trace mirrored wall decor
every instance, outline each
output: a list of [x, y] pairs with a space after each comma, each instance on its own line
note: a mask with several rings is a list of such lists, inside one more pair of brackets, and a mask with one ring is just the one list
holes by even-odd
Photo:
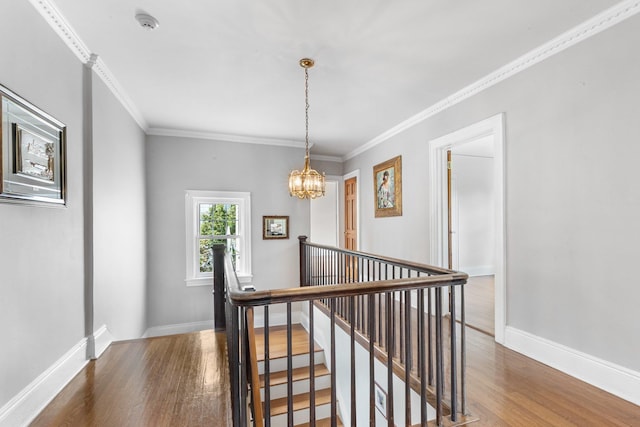
[[65, 156], [66, 130], [65, 125], [0, 84], [0, 107], [2, 119], [0, 123], [0, 201], [44, 203], [62, 205], [66, 204], [66, 160]]

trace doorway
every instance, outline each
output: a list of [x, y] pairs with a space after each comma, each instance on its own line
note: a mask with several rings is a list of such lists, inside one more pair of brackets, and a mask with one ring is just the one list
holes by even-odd
[[[451, 199], [450, 210], [451, 219], [450, 226], [450, 266], [453, 270], [466, 272], [469, 276], [468, 283], [465, 287], [466, 317], [466, 325], [495, 337], [495, 293], [494, 289], [495, 277], [495, 224], [494, 217], [495, 195], [493, 177], [494, 161], [493, 136], [489, 135], [452, 147], [448, 152]], [[461, 321], [460, 313], [457, 313], [457, 320]], [[461, 293], [456, 293], [458, 299]]]
[[325, 196], [310, 200], [310, 241], [318, 244], [337, 247], [339, 243], [339, 222], [338, 218], [339, 206], [339, 179], [327, 177], [325, 184]]
[[[447, 267], [449, 254], [448, 200], [447, 181], [448, 170], [447, 151], [464, 153], [463, 145], [484, 139], [493, 149], [493, 159], [491, 171], [494, 194], [492, 221], [494, 228], [493, 254], [494, 260], [493, 269], [495, 273], [493, 282], [494, 288], [493, 304], [494, 308], [494, 326], [495, 340], [499, 343], [503, 343], [506, 323], [506, 307], [504, 219], [504, 115], [500, 114], [429, 142], [431, 212], [430, 216], [431, 264]], [[456, 251], [454, 239], [452, 239], [451, 249]], [[470, 296], [465, 296], [465, 303], [469, 305]], [[471, 280], [465, 290], [471, 289]], [[458, 257], [462, 254], [458, 246]], [[455, 198], [452, 198], [452, 207], [455, 203]], [[458, 184], [453, 182], [454, 187]]]

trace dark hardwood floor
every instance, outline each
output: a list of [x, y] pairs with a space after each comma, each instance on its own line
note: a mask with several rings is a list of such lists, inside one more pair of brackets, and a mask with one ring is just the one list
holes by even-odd
[[[34, 421], [31, 426], [118, 426], [231, 426], [225, 334], [210, 331], [196, 333], [114, 343], [105, 352], [99, 360], [89, 363]], [[623, 400], [496, 344], [490, 336], [472, 329], [467, 330], [467, 391], [468, 411], [480, 420], [471, 426], [640, 426], [640, 407]]]
[[194, 333], [113, 343], [98, 360], [90, 362], [63, 390], [32, 423], [32, 427], [47, 426], [98, 426], [102, 427], [143, 426], [156, 427], [167, 426], [231, 426], [231, 420], [228, 366], [226, 355], [226, 334], [208, 331]]
[[488, 275], [486, 276], [479, 276], [469, 277], [465, 289], [465, 319], [468, 326], [486, 333], [495, 337], [495, 318], [494, 297], [495, 293], [494, 288], [494, 275]]
[[472, 426], [604, 426], [640, 426], [640, 407], [495, 343], [493, 337], [468, 327], [467, 332], [467, 391], [468, 411], [480, 421]]

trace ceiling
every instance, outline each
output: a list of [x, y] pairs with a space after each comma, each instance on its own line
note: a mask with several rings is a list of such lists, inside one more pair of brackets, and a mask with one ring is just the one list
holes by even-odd
[[[313, 154], [343, 158], [406, 120], [559, 35], [619, 2], [615, 0], [322, 0], [278, 0], [262, 1], [236, 0], [82, 0], [51, 0], [87, 48], [101, 59], [141, 117], [138, 121], [149, 134], [194, 133], [242, 138], [304, 143], [304, 72], [297, 62], [304, 57], [312, 57], [317, 63], [309, 72], [309, 128]], [[133, 17], [140, 10], [152, 15], [161, 23], [155, 31], [144, 30]]]

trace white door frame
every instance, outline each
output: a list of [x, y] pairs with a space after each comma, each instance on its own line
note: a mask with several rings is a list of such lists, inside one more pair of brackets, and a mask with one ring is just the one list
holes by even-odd
[[504, 170], [504, 112], [487, 119], [433, 140], [429, 141], [430, 181], [429, 185], [431, 201], [430, 208], [431, 264], [446, 267], [447, 253], [447, 208], [446, 153], [448, 149], [482, 137], [493, 135], [494, 147], [495, 221], [495, 333], [495, 341], [503, 345], [505, 339], [506, 317], [506, 253], [505, 230], [505, 193]]

